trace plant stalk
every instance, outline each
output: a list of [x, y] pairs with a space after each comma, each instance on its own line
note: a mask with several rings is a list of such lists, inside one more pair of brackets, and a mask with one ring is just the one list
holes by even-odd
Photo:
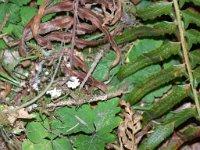
[[194, 96], [194, 99], [197, 110], [199, 116], [200, 118], [200, 107], [197, 93], [196, 89], [194, 85], [194, 80], [192, 72], [192, 70], [188, 54], [187, 45], [184, 34], [184, 29], [182, 25], [182, 21], [183, 22], [181, 18], [179, 6], [177, 0], [173, 0], [175, 11], [177, 19], [178, 27], [180, 36], [181, 44], [183, 52], [185, 62], [189, 77], [189, 79], [191, 86], [192, 92]]

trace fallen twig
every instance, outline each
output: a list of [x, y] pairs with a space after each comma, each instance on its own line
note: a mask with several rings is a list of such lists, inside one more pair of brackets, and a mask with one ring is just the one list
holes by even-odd
[[10, 14], [8, 13], [7, 13], [4, 18], [2, 23], [1, 24], [0, 29], [0, 33], [1, 33], [9, 18]]
[[61, 107], [66, 106], [74, 106], [72, 105], [78, 106], [86, 103], [90, 103], [99, 101], [103, 101], [116, 97], [120, 96], [124, 94], [128, 94], [130, 92], [128, 91], [120, 90], [113, 93], [109, 93], [104, 95], [93, 96], [92, 98], [86, 100], [80, 99], [79, 100], [70, 98], [66, 100], [55, 103], [51, 103], [46, 106], [49, 108]]
[[92, 64], [90, 69], [82, 82], [79, 88], [80, 89], [82, 89], [85, 84], [90, 76], [91, 76], [92, 73], [96, 67], [103, 55], [104, 50], [103, 52], [102, 48], [99, 53], [98, 52], [93, 63]]
[[74, 49], [76, 37], [77, 22], [78, 20], [78, 10], [79, 0], [75, 0], [73, 4], [74, 6], [73, 5], [74, 16], [73, 20], [74, 24], [73, 22], [72, 37], [71, 41], [70, 56], [70, 63], [72, 67], [73, 65], [73, 59]]

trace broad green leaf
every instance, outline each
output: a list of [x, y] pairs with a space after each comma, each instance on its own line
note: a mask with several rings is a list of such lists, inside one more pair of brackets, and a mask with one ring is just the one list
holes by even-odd
[[39, 142], [41, 143], [35, 144], [34, 145], [35, 150], [55, 150], [52, 148], [52, 144], [50, 140], [43, 139]]
[[174, 124], [172, 123], [167, 124], [162, 126], [159, 126], [144, 142], [140, 144], [138, 150], [153, 150], [160, 144], [168, 137], [173, 133], [174, 129]]
[[191, 63], [192, 68], [196, 67], [198, 63], [199, 65], [200, 63], [200, 50], [196, 49], [198, 50], [194, 50], [189, 53], [189, 55]]
[[132, 91], [130, 94], [128, 94], [127, 100], [132, 104], [134, 104], [141, 100], [145, 95], [153, 90], [154, 90], [162, 86], [163, 85], [165, 85], [171, 81], [179, 77], [181, 77], [185, 75], [185, 66], [181, 65], [179, 66], [173, 66], [166, 69], [161, 70], [160, 72], [156, 73], [143, 81], [142, 83], [137, 85]]
[[25, 5], [26, 5], [32, 0], [10, 0], [8, 1], [16, 4], [20, 6]]
[[148, 103], [152, 103], [155, 99], [156, 97], [160, 97], [164, 95], [163, 94], [167, 92], [172, 86], [170, 85], [166, 85], [168, 86], [164, 86], [151, 92], [142, 98], [142, 102]]
[[184, 25], [185, 29], [187, 29], [189, 25], [190, 24], [194, 24], [198, 26], [199, 27], [200, 27], [200, 23], [199, 16], [200, 18], [200, 13], [192, 9], [187, 9], [182, 11], [184, 21]]
[[[96, 65], [95, 71], [94, 71], [92, 76], [97, 80], [102, 81], [104, 81], [108, 74], [109, 69], [111, 65], [114, 61], [116, 57], [116, 54], [114, 52], [110, 51], [110, 52], [105, 54], [105, 55], [100, 61], [97, 66]], [[116, 67], [111, 70], [110, 75], [111, 76], [112, 76], [117, 73], [119, 69], [119, 65], [116, 66]]]
[[146, 6], [142, 7], [139, 7], [137, 10], [137, 15], [144, 20], [153, 19], [157, 17], [159, 17], [163, 15], [171, 15], [173, 12], [172, 2], [156, 2], [158, 3], [154, 3], [147, 7]]
[[146, 39], [139, 39], [141, 40], [137, 40], [134, 44], [134, 47], [132, 48], [131, 49], [128, 53], [127, 56], [127, 61], [130, 62], [136, 61], [138, 57], [139, 57], [145, 53], [147, 53], [159, 48], [161, 45], [162, 47], [163, 42], [162, 40]]
[[162, 36], [166, 34], [171, 34], [175, 32], [177, 27], [176, 26], [174, 23], [164, 21], [162, 22], [158, 22], [154, 24], [144, 25], [140, 25], [132, 28], [125, 31], [120, 35], [115, 36], [114, 38], [117, 43], [118, 44], [122, 44], [136, 40], [137, 38], [146, 37], [151, 37]]
[[74, 107], [70, 108], [66, 107], [60, 109], [56, 111], [56, 113], [59, 117], [55, 120], [53, 120], [51, 126], [53, 128], [51, 129], [64, 134], [68, 134], [80, 132], [90, 133], [96, 132], [102, 129], [104, 129], [104, 131], [109, 133], [110, 132], [119, 124], [120, 120], [118, 117], [115, 117], [116, 113], [118, 113], [120, 110], [118, 106], [118, 99], [113, 99], [106, 102], [100, 103], [97, 105], [96, 109], [90, 109], [92, 108], [88, 105], [84, 105], [77, 109]]
[[[118, 71], [118, 76], [121, 80], [122, 79], [136, 72], [144, 67], [154, 64], [169, 58], [170, 56], [178, 54], [180, 51], [180, 45], [179, 43], [175, 43], [169, 42], [164, 44], [160, 47], [154, 50], [147, 53], [144, 53], [136, 58], [135, 60], [121, 67], [119, 73]], [[147, 42], [151, 44], [147, 44], [146, 45], [146, 46], [150, 45], [154, 45], [149, 39], [149, 42]], [[135, 53], [130, 55], [133, 56], [131, 57], [135, 56]]]
[[[119, 103], [118, 98], [113, 98], [115, 99], [110, 100], [105, 103], [99, 103], [97, 108], [95, 110], [96, 118], [95, 116], [94, 123], [96, 132], [101, 131], [101, 133], [108, 133], [110, 132], [120, 124], [118, 123], [122, 120], [118, 117], [115, 117], [116, 114], [119, 113], [120, 109], [118, 106]], [[111, 108], [112, 105], [112, 110]]]
[[96, 133], [95, 133], [90, 136], [86, 135], [82, 135], [78, 136], [74, 144], [74, 146], [75, 146], [77, 150], [104, 150], [105, 148], [105, 144], [114, 142], [116, 139], [116, 138], [113, 134], [107, 133], [102, 133], [98, 132]]
[[177, 87], [173, 87], [172, 91], [168, 95], [157, 102], [154, 103], [149, 110], [144, 112], [143, 115], [143, 124], [146, 125], [149, 121], [157, 118], [161, 116], [172, 109], [173, 107], [185, 98], [187, 97], [187, 94], [185, 90], [185, 86], [175, 86]]
[[25, 140], [22, 144], [22, 150], [55, 150], [53, 149], [52, 148], [52, 144], [50, 140], [43, 139], [39, 141], [41, 142], [37, 144], [35, 144], [28, 140]]
[[200, 42], [200, 37], [199, 39], [200, 35], [200, 32], [196, 30], [192, 29], [188, 30], [187, 29], [186, 35], [188, 42], [188, 46], [189, 50], [192, 48], [193, 44], [199, 44]]
[[[100, 150], [103, 149], [106, 143], [114, 142], [115, 138], [116, 139], [114, 135], [110, 133], [113, 129], [117, 127], [122, 120], [118, 117], [116, 117], [116, 114], [121, 110], [118, 106], [119, 101], [117, 97], [108, 101], [99, 103], [98, 104], [95, 109], [90, 109], [92, 108], [88, 105], [84, 105], [80, 108], [76, 110], [75, 108], [69, 108], [65, 107], [58, 110], [56, 112], [59, 117], [57, 120], [53, 120], [52, 125], [52, 130], [58, 131], [63, 134], [80, 133], [78, 132], [87, 133], [87, 135], [81, 135], [83, 134], [78, 135], [75, 139], [74, 146], [79, 150], [85, 149], [84, 150], [96, 149]], [[62, 120], [59, 123], [58, 119]]]
[[22, 24], [24, 26], [30, 21], [32, 17], [36, 14], [37, 10], [36, 8], [32, 7], [25, 6], [27, 7], [22, 7], [20, 11], [20, 15]]
[[181, 8], [182, 8], [185, 3], [188, 2], [193, 3], [195, 5], [200, 6], [200, 1], [198, 0], [179, 0], [179, 4]]
[[40, 143], [42, 139], [43, 139], [48, 136], [48, 131], [44, 128], [42, 124], [38, 122], [32, 122], [28, 123], [28, 124], [26, 128], [27, 134], [28, 139], [34, 143]]
[[56, 138], [56, 139], [52, 141], [52, 146], [53, 144], [52, 148], [53, 146], [53, 150], [73, 150], [71, 143], [70, 144], [69, 140], [62, 138]]
[[76, 133], [81, 131], [87, 133], [91, 133], [95, 130], [93, 122], [94, 122], [94, 120], [95, 112], [91, 109], [89, 105], [84, 105], [77, 109], [76, 107], [68, 108], [70, 107], [64, 107], [60, 109], [55, 112], [58, 117], [56, 120], [53, 120], [51, 125], [52, 129], [53, 130], [54, 130], [61, 133], [66, 134]]
[[22, 144], [22, 150], [35, 150], [34, 145], [35, 144], [30, 141], [31, 140], [26, 139]]

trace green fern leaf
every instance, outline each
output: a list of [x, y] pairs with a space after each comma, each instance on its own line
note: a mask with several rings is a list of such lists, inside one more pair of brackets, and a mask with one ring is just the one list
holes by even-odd
[[137, 9], [137, 15], [144, 20], [153, 19], [157, 17], [159, 17], [163, 15], [168, 15], [172, 14], [173, 11], [172, 4], [171, 2], [160, 2], [153, 4], [147, 7], [143, 6], [145, 7], [141, 7]]
[[192, 9], [187, 9], [182, 11], [184, 22], [185, 28], [188, 28], [189, 24], [194, 24], [200, 27], [200, 21], [199, 16], [200, 18], [200, 13]]
[[159, 72], [151, 76], [145, 80], [140, 84], [139, 84], [134, 88], [130, 94], [128, 94], [127, 100], [132, 104], [134, 104], [138, 102], [140, 100], [147, 94], [152, 91], [162, 86], [162, 85], [166, 85], [169, 82], [179, 77], [180, 77], [184, 76], [185, 72], [185, 66], [183, 65], [179, 66], [173, 66], [166, 69], [162, 70]]
[[172, 90], [170, 94], [169, 94], [165, 97], [152, 105], [151, 104], [151, 108], [143, 114], [143, 124], [146, 125], [149, 121], [159, 117], [163, 115], [165, 113], [169, 111], [177, 104], [185, 98], [187, 97], [187, 92], [186, 94], [185, 86], [174, 86]]
[[162, 122], [163, 126], [164, 124], [173, 123], [174, 123], [175, 128], [176, 128], [189, 119], [193, 117], [197, 118], [195, 117], [198, 116], [197, 111], [196, 113], [196, 108], [194, 107], [190, 107], [185, 109], [184, 109], [180, 111], [174, 112], [168, 115]]
[[198, 0], [179, 0], [179, 5], [182, 9], [183, 5], [187, 2], [190, 2], [194, 4], [195, 5], [200, 6], [200, 1]]
[[199, 84], [200, 82], [200, 67], [196, 68], [193, 72], [194, 80], [194, 84], [196, 88]]
[[174, 130], [174, 125], [173, 123], [169, 123], [169, 124], [161, 126], [158, 127], [155, 132], [152, 133], [150, 137], [143, 142], [139, 147], [138, 150], [154, 150], [161, 142], [162, 144], [162, 141], [171, 135]]
[[200, 44], [200, 37], [199, 39], [200, 35], [200, 32], [196, 30], [192, 29], [188, 30], [187, 29], [186, 35], [188, 43], [188, 46], [189, 50], [192, 48], [193, 44]]
[[178, 53], [180, 50], [180, 44], [178, 43], [169, 42], [162, 45], [162, 46], [157, 49], [147, 53], [145, 53], [140, 56], [134, 61], [123, 66], [120, 70], [118, 74], [118, 78], [121, 79], [123, 79], [136, 72], [141, 69], [145, 67], [159, 62], [169, 58], [170, 56], [178, 54]]
[[200, 50], [193, 50], [193, 51], [189, 53], [189, 55], [191, 63], [192, 68], [196, 67], [197, 64], [200, 64]]
[[174, 23], [164, 21], [162, 22], [158, 22], [154, 24], [144, 25], [137, 26], [126, 31], [120, 35], [118, 35], [114, 38], [117, 43], [117, 44], [121, 44], [129, 42], [138, 39], [136, 38], [147, 37], [158, 36], [162, 36], [166, 34], [171, 34], [175, 32], [177, 27], [176, 26]]
[[139, 150], [152, 150], [156, 148], [158, 146], [168, 137], [172, 134], [175, 128], [176, 128], [189, 119], [196, 116], [196, 112], [195, 108], [191, 107], [178, 112], [174, 113], [164, 120], [161, 126], [158, 126], [154, 132], [139, 146]]

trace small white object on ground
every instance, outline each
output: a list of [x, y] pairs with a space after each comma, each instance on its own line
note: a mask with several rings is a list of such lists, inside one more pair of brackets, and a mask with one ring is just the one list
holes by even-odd
[[67, 84], [68, 88], [75, 89], [80, 85], [79, 79], [75, 76], [71, 76], [69, 80], [68, 80], [66, 84]]
[[54, 99], [60, 97], [62, 94], [62, 90], [58, 89], [56, 89], [56, 87], [52, 90], [50, 90], [46, 92], [46, 94], [50, 94], [51, 98]]

